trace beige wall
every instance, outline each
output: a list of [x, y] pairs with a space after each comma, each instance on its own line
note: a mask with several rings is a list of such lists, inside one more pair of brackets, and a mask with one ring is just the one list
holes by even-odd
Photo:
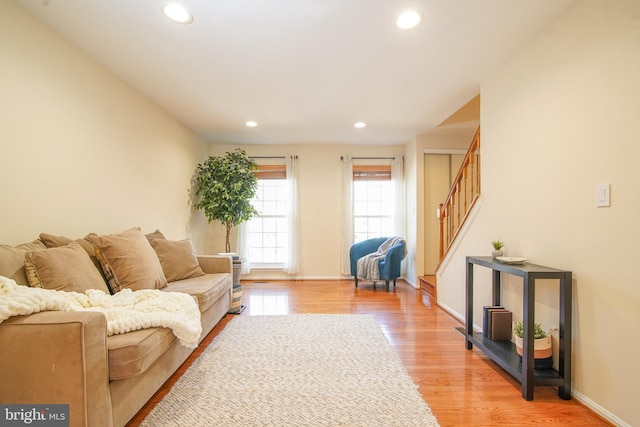
[[[342, 195], [342, 171], [341, 156], [394, 156], [403, 154], [403, 146], [365, 146], [300, 144], [298, 145], [251, 145], [239, 146], [251, 156], [272, 156], [297, 155], [299, 167], [300, 214], [302, 219], [301, 230], [302, 252], [300, 256], [301, 268], [297, 277], [312, 278], [341, 278], [340, 265], [341, 219]], [[213, 253], [224, 251], [224, 227], [218, 222], [210, 224], [209, 231], [211, 238], [207, 250]], [[255, 270], [249, 275], [242, 278], [246, 279], [283, 277], [282, 273], [274, 271], [259, 272]], [[237, 147], [236, 145], [212, 145], [210, 155], [220, 155]], [[238, 247], [232, 244], [234, 250]]]
[[114, 233], [138, 225], [146, 232], [158, 228], [173, 239], [194, 234], [204, 221], [196, 215], [191, 219], [188, 194], [191, 176], [197, 163], [206, 153], [204, 144], [194, 135], [160, 109], [95, 63], [87, 56], [32, 18], [11, 2], [1, 1], [0, 7], [0, 193], [2, 200], [2, 222], [0, 226], [0, 243], [15, 244], [36, 239], [40, 231], [82, 238], [87, 232]]
[[[638, 2], [623, 0], [584, 0], [484, 80], [481, 87], [482, 165], [482, 201], [480, 209], [464, 239], [440, 270], [438, 276], [438, 295], [441, 303], [460, 315], [464, 313], [465, 255], [489, 255], [491, 240], [499, 238], [505, 241], [507, 255], [528, 257], [534, 263], [572, 270], [574, 275], [573, 358], [575, 396], [619, 425], [640, 425], [640, 407], [635, 396], [640, 377], [636, 362], [640, 352], [640, 287], [635, 267], [640, 230], [637, 220], [640, 209], [640, 169], [637, 165], [640, 154], [640, 83], [640, 8]], [[557, 325], [557, 284], [546, 282], [537, 291], [536, 318], [546, 329]], [[506, 277], [506, 302], [518, 319], [521, 315], [520, 281]], [[595, 186], [600, 183], [611, 183], [612, 206], [608, 208], [595, 207]], [[479, 307], [484, 303], [476, 296], [475, 323], [481, 324]], [[488, 274], [477, 272], [488, 291], [490, 281]]]

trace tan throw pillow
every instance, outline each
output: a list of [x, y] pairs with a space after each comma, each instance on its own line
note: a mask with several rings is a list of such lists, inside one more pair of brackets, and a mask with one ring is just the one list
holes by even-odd
[[47, 248], [54, 248], [58, 247], [65, 246], [73, 242], [73, 239], [63, 236], [59, 236], [46, 233], [40, 233], [39, 237], [41, 241], [45, 244]]
[[14, 280], [21, 285], [28, 285], [28, 281], [25, 273], [24, 264], [25, 256], [28, 251], [37, 250], [46, 250], [46, 247], [41, 240], [36, 240], [32, 242], [19, 245], [14, 247], [6, 245], [0, 245], [0, 276], [4, 276]]
[[99, 251], [96, 254], [102, 265], [103, 271], [107, 276], [111, 270], [117, 283], [116, 288], [120, 289], [129, 288], [133, 290], [148, 289], [159, 289], [168, 285], [158, 258], [146, 237], [139, 228], [134, 228], [118, 234], [104, 235], [90, 234], [84, 238], [98, 247]]
[[146, 234], [146, 237], [150, 242], [155, 239], [166, 239], [166, 238], [163, 233], [156, 229], [154, 232]]
[[159, 239], [155, 239], [150, 241], [158, 257], [164, 273], [169, 282], [195, 277], [201, 276], [205, 274], [198, 262], [191, 240], [174, 241]]
[[63, 246], [66, 246], [72, 242], [79, 244], [86, 252], [99, 273], [100, 273], [106, 285], [110, 290], [112, 294], [118, 291], [113, 289], [114, 280], [112, 276], [106, 275], [97, 257], [96, 252], [97, 248], [94, 244], [84, 239], [79, 239], [73, 240], [64, 236], [58, 236], [46, 233], [42, 233], [38, 235], [47, 248], [55, 248]]
[[25, 256], [24, 264], [27, 278], [30, 286], [63, 291], [73, 291], [83, 293], [89, 289], [97, 289], [109, 293], [108, 289], [102, 276], [80, 244], [73, 242], [68, 245], [44, 250], [28, 252]]

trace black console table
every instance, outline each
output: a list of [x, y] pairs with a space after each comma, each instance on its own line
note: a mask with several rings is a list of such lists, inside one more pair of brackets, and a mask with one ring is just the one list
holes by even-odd
[[[466, 280], [466, 326], [465, 331], [466, 349], [471, 350], [474, 344], [522, 384], [522, 396], [527, 400], [533, 400], [534, 385], [554, 385], [559, 387], [559, 396], [566, 400], [571, 399], [571, 362], [572, 272], [526, 263], [520, 265], [504, 264], [490, 257], [469, 256], [465, 258], [467, 263]], [[523, 278], [523, 359], [518, 356], [514, 344], [507, 340], [495, 341], [473, 331], [473, 316], [474, 264], [492, 269], [492, 305], [501, 305], [501, 273], [506, 273]], [[535, 283], [536, 279], [559, 279], [560, 296], [559, 301], [559, 358], [558, 369], [540, 370], [534, 368], [534, 337]]]

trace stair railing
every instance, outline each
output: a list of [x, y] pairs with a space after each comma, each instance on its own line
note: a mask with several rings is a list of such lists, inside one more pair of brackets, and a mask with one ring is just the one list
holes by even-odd
[[439, 245], [439, 262], [441, 262], [447, 253], [465, 221], [469, 213], [475, 204], [480, 194], [480, 127], [476, 133], [461, 165], [460, 169], [444, 202], [440, 204], [437, 213], [439, 221], [439, 232], [440, 236]]

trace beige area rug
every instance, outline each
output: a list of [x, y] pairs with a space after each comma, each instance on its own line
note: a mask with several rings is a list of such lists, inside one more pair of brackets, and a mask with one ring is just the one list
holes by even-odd
[[193, 364], [143, 421], [142, 426], [297, 426], [385, 426], [438, 426], [437, 421], [424, 401], [372, 315], [321, 315], [310, 314], [283, 316], [239, 316], [231, 321], [209, 347]]

